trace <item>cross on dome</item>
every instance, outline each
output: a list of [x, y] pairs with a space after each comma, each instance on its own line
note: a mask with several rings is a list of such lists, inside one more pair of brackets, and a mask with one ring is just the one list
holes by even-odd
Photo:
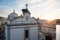
[[15, 13], [15, 9], [13, 9], [13, 13]]

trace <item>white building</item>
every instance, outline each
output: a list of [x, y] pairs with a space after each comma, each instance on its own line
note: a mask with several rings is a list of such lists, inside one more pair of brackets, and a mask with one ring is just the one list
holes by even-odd
[[[39, 38], [40, 33], [38, 27], [37, 21], [33, 18], [30, 17], [31, 14], [27, 8], [27, 4], [26, 7], [26, 9], [22, 9], [23, 14], [20, 16], [18, 16], [15, 12], [14, 10], [13, 13], [12, 12], [9, 16], [8, 14], [8, 20], [6, 25], [5, 26], [5, 30], [6, 28], [5, 32], [6, 40], [40, 40], [40, 38], [42, 37], [40, 36]], [[42, 39], [41, 40], [45, 40], [45, 36], [43, 35], [44, 38]]]

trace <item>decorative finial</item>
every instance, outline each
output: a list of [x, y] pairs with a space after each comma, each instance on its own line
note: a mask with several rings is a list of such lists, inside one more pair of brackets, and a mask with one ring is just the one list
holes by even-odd
[[26, 4], [26, 9], [28, 9], [27, 6], [28, 8], [28, 4]]
[[15, 9], [13, 9], [13, 13], [15, 13]]

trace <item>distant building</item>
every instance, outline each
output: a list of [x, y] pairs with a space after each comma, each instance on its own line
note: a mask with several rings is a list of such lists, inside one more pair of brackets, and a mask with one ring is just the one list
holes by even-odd
[[39, 31], [39, 25], [38, 21], [31, 17], [30, 16], [31, 14], [27, 7], [27, 3], [26, 5], [26, 9], [22, 9], [23, 14], [20, 16], [19, 16], [15, 13], [15, 9], [13, 12], [14, 13], [9, 14], [8, 17], [7, 24], [5, 26], [5, 30], [6, 28], [5, 33], [6, 40], [45, 40], [45, 36], [44, 33]]
[[4, 30], [5, 32], [5, 27], [4, 26], [6, 21], [7, 23], [7, 19], [4, 17], [0, 17], [0, 40], [5, 40], [5, 34]]
[[55, 38], [56, 40], [55, 36], [56, 38], [56, 21], [54, 19], [53, 21], [49, 22], [51, 21], [45, 22], [47, 21], [44, 22], [41, 28], [42, 32], [44, 32], [47, 37], [50, 36], [52, 36], [53, 40]]

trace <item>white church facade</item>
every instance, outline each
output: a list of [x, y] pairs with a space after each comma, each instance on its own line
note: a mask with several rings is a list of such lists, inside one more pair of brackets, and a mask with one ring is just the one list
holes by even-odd
[[13, 13], [9, 14], [8, 16], [8, 20], [6, 25], [5, 26], [5, 34], [6, 40], [45, 40], [45, 35], [42, 34], [44, 33], [39, 32], [39, 27], [37, 22], [34, 18], [30, 17], [31, 14], [27, 8], [26, 9], [22, 9], [23, 14], [20, 16], [18, 16], [15, 12], [14, 10]]

